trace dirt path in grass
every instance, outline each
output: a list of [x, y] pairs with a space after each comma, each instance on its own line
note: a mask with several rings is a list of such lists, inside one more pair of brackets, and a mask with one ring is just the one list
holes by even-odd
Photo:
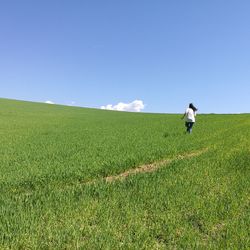
[[[195, 151], [180, 155], [177, 156], [177, 157], [170, 159], [166, 159], [158, 161], [153, 163], [147, 164], [142, 165], [132, 169], [130, 169], [124, 172], [117, 175], [109, 176], [101, 179], [109, 183], [119, 180], [122, 180], [128, 177], [128, 176], [137, 174], [142, 173], [153, 172], [164, 166], [169, 164], [174, 161], [179, 160], [186, 159], [198, 156], [208, 151], [208, 148], [205, 148], [198, 151]], [[98, 180], [94, 180], [92, 181], [85, 183], [87, 184], [92, 184], [96, 182]]]
[[[116, 175], [113, 175], [101, 178], [94, 179], [86, 182], [71, 183], [67, 185], [67, 183], [62, 186], [60, 185], [57, 187], [61, 190], [64, 190], [68, 188], [73, 187], [75, 188], [76, 185], [91, 185], [96, 184], [102, 181], [103, 181], [107, 183], [112, 183], [116, 181], [121, 181], [132, 175], [147, 173], [156, 171], [161, 168], [167, 166], [171, 163], [175, 161], [187, 159], [191, 158], [196, 157], [208, 151], [210, 149], [208, 148], [203, 148], [203, 149], [185, 153], [183, 154], [178, 155], [172, 158], [165, 159], [159, 160], [155, 162], [141, 165], [135, 168], [129, 169], [126, 171]], [[14, 192], [18, 195], [21, 193], [23, 193], [27, 195], [31, 195], [33, 191], [22, 189], [18, 191], [16, 188]]]

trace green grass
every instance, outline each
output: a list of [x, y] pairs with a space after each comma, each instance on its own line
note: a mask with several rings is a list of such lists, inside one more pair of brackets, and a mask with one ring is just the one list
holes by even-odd
[[[0, 173], [0, 248], [5, 249], [194, 249], [249, 249], [250, 207], [249, 187], [250, 145], [250, 114], [232, 115], [198, 115], [192, 135], [185, 134], [181, 115], [130, 113], [108, 111], [51, 105], [0, 99]], [[106, 183], [104, 177], [118, 175], [123, 172], [141, 165], [157, 161], [163, 159], [177, 159], [154, 172], [128, 176], [125, 180]], [[205, 148], [208, 150], [198, 156], [181, 159], [177, 156], [199, 151]]]

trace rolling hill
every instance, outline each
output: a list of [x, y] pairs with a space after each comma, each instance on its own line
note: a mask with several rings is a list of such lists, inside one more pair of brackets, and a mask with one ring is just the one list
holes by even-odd
[[249, 189], [250, 171], [250, 114], [226, 115], [198, 115], [192, 134], [186, 134], [181, 115], [175, 114], [156, 114], [120, 112], [0, 99], [0, 133], [1, 137], [0, 152], [0, 186], [1, 190], [0, 199], [1, 206], [0, 215], [0, 248], [7, 249], [186, 249], [194, 248], [231, 249], [249, 249], [250, 205]]

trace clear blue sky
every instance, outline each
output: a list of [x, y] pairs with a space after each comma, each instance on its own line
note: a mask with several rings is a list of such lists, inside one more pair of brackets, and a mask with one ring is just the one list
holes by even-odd
[[211, 0], [207, 1], [195, 0], [156, 0], [152, 1], [148, 0], [66, 0], [0, 0], [0, 97], [43, 102], [48, 100], [61, 104], [68, 104], [72, 102], [79, 106], [94, 107], [122, 102], [128, 103], [137, 99], [143, 101], [146, 105], [144, 112], [183, 112], [189, 102], [193, 102], [202, 113], [227, 113], [250, 112], [250, 0]]

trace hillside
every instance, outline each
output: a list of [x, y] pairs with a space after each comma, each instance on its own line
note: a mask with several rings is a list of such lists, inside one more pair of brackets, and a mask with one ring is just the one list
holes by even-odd
[[0, 217], [0, 248], [7, 249], [130, 249], [202, 248], [248, 249], [250, 245], [249, 235], [250, 219], [249, 209], [250, 151], [250, 114], [232, 115], [198, 115], [192, 135], [185, 134], [180, 114], [152, 114], [119, 112], [0, 99], [0, 132], [1, 136], [0, 153], [0, 185], [1, 189], [0, 200], [1, 204]]

